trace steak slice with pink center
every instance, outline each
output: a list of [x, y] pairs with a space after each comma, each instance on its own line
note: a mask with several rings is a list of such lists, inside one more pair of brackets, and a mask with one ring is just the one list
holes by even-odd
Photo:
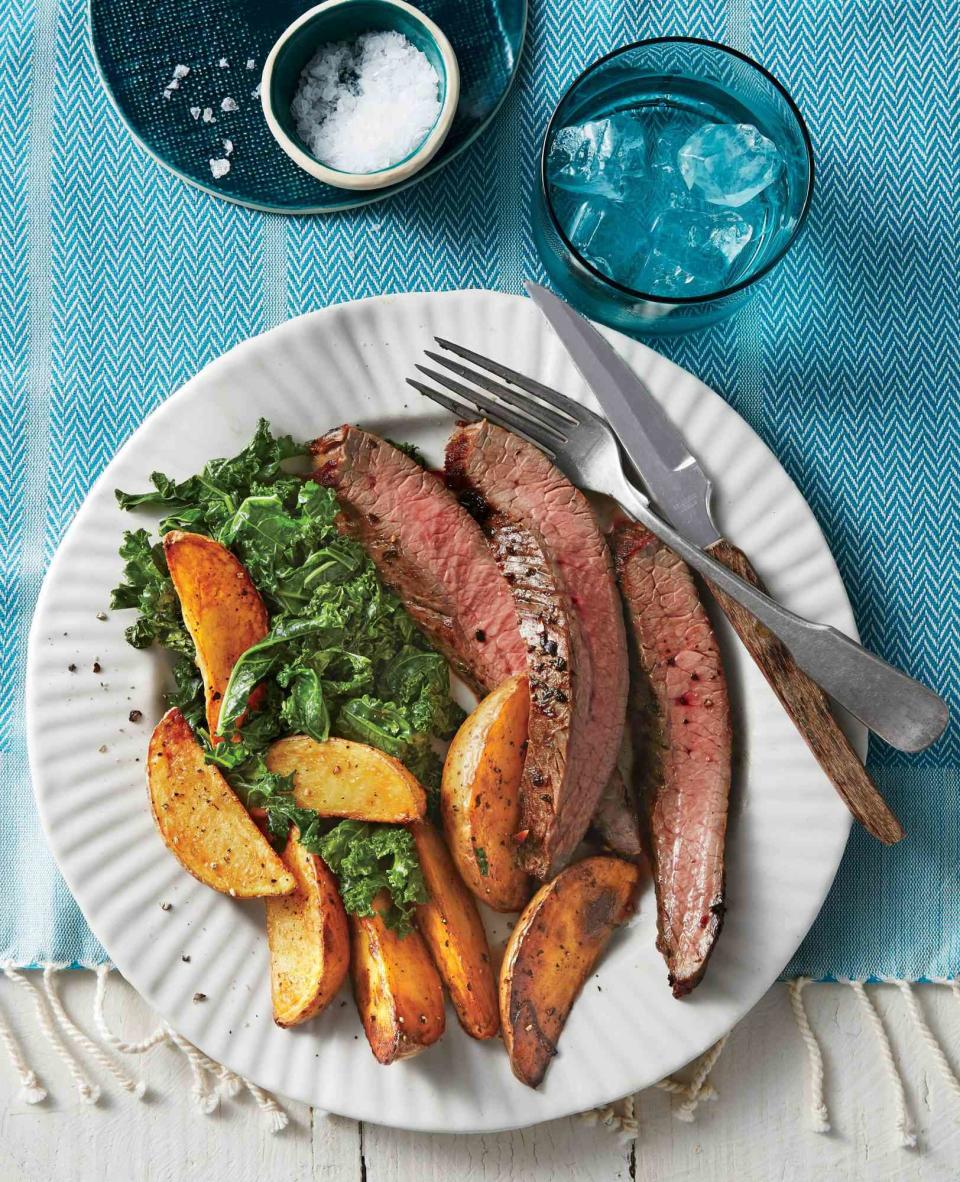
[[384, 583], [398, 594], [413, 619], [466, 682], [478, 692], [493, 688], [514, 674], [527, 671], [526, 647], [520, 636], [514, 600], [479, 526], [438, 478], [393, 445], [355, 426], [343, 425], [311, 443], [314, 480], [335, 490], [342, 510], [342, 529], [361, 543], [374, 562]]
[[[622, 607], [616, 586], [610, 552], [588, 501], [535, 446], [487, 421], [460, 426], [447, 445], [447, 482], [467, 495], [481, 517], [486, 510], [521, 527], [534, 541], [556, 580], [556, 608], [573, 616], [564, 626], [581, 640], [572, 671], [574, 702], [560, 703], [569, 713], [569, 736], [563, 773], [560, 779], [554, 751], [537, 753], [532, 727], [527, 759], [533, 770], [548, 771], [553, 778], [536, 786], [529, 777], [523, 786], [522, 798], [536, 792], [550, 798], [553, 817], [548, 832], [520, 845], [521, 862], [533, 873], [547, 878], [563, 866], [583, 836], [603, 790], [615, 766], [624, 727], [628, 682], [627, 652]], [[531, 668], [531, 682], [540, 675]], [[532, 706], [537, 704], [532, 684]]]
[[528, 871], [547, 879], [560, 869], [567, 850], [556, 849], [556, 800], [565, 798], [576, 788], [569, 783], [576, 767], [569, 757], [572, 744], [581, 740], [588, 721], [589, 681], [575, 671], [584, 669], [586, 660], [579, 625], [558, 571], [538, 536], [515, 520], [499, 513], [486, 513], [482, 523], [503, 574], [512, 591], [519, 619], [520, 633], [525, 643], [530, 703], [526, 754], [520, 788], [519, 861]]
[[615, 529], [612, 542], [632, 639], [631, 723], [638, 788], [642, 799], [658, 907], [658, 947], [666, 960], [674, 996], [683, 997], [700, 982], [721, 928], [724, 911], [724, 852], [731, 774], [731, 722], [727, 689], [718, 645], [689, 568], [642, 527], [628, 523]]

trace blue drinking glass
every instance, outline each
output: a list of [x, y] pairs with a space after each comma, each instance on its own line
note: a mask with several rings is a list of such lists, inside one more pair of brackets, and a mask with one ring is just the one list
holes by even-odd
[[[534, 198], [533, 234], [549, 278], [562, 294], [591, 318], [631, 334], [675, 333], [705, 327], [739, 309], [792, 245], [805, 219], [813, 188], [813, 157], [809, 134], [795, 103], [779, 82], [757, 63], [727, 46], [699, 39], [670, 37], [637, 42], [612, 52], [589, 67], [571, 85], [555, 109], [546, 132]], [[749, 136], [774, 158], [776, 178], [756, 196], [748, 185], [731, 197], [702, 188], [692, 188], [678, 161], [689, 163], [691, 136], [704, 129], [714, 136], [720, 124], [731, 138]], [[561, 179], [556, 165], [571, 134], [582, 144], [584, 124], [602, 138], [612, 119], [614, 128], [639, 128], [634, 143], [624, 140], [622, 172], [631, 178], [626, 202], [602, 177], [605, 196], [589, 190], [592, 179], [581, 179], [572, 160], [573, 181]], [[707, 233], [717, 235], [722, 250], [716, 270], [692, 277], [672, 264], [663, 235], [672, 233], [678, 252]], [[657, 169], [672, 175], [673, 192], [664, 191]], [[763, 161], [751, 157], [747, 164], [760, 169]], [[684, 282], [668, 273], [674, 268]]]

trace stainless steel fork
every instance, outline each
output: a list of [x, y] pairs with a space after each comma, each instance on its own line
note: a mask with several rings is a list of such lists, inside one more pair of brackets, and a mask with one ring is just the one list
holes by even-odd
[[944, 729], [948, 717], [946, 705], [933, 692], [832, 627], [810, 621], [783, 607], [677, 532], [653, 510], [647, 498], [627, 476], [619, 444], [606, 421], [587, 408], [538, 381], [450, 341], [436, 337], [438, 345], [461, 360], [430, 351], [425, 354], [440, 368], [417, 365], [419, 372], [451, 393], [444, 393], [414, 378], [407, 379], [411, 386], [458, 417], [471, 422], [483, 417], [528, 439], [546, 452], [575, 485], [609, 496], [716, 587], [760, 620], [788, 649], [799, 666], [835, 700], [881, 738], [904, 751], [920, 751], [936, 740]]

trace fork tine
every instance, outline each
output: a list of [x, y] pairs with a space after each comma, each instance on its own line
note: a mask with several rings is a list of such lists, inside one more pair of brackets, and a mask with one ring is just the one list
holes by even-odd
[[474, 412], [466, 405], [458, 402], [444, 394], [429, 387], [415, 379], [407, 378], [405, 382], [424, 396], [439, 404], [458, 418], [470, 421], [478, 421], [481, 416]]
[[557, 460], [557, 454], [544, 440], [536, 438], [527, 431], [518, 427], [513, 427], [494, 413], [483, 416], [474, 413], [464, 403], [459, 403], [443, 394], [416, 380], [407, 378], [406, 382], [424, 396], [447, 409], [459, 419], [475, 422], [485, 418], [528, 439], [552, 459]]
[[425, 396], [445, 407], [460, 418], [467, 418], [474, 422], [481, 417], [527, 438], [555, 459], [557, 445], [564, 441], [555, 439], [550, 429], [519, 415], [461, 385], [445, 375], [418, 365], [418, 370], [458, 393], [469, 403], [482, 411], [482, 417], [470, 413], [463, 415], [464, 405], [413, 379], [407, 379], [408, 383]]
[[417, 370], [439, 383], [489, 416], [495, 414], [510, 424], [511, 428], [521, 429], [532, 435], [539, 434], [548, 438], [554, 444], [562, 444], [566, 442], [565, 436], [548, 424], [531, 415], [520, 415], [499, 402], [484, 395], [454, 379], [448, 374], [417, 364]]
[[484, 368], [557, 409], [577, 423], [583, 418], [584, 408], [572, 399], [549, 387], [496, 361], [485, 357], [467, 348], [440, 337], [434, 337], [435, 341], [443, 348], [480, 367]]
[[440, 365], [451, 370], [467, 380], [494, 395], [499, 399], [515, 406], [533, 419], [551, 427], [562, 435], [577, 425], [567, 418], [557, 414], [548, 407], [538, 402], [532, 402], [527, 395], [511, 389], [480, 372], [449, 358], [426, 349], [425, 355]]

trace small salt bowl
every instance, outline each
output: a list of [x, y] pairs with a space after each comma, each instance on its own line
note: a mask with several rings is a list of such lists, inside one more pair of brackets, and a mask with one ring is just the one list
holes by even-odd
[[[404, 0], [327, 0], [303, 14], [284, 31], [271, 50], [264, 67], [261, 86], [262, 107], [269, 129], [285, 153], [300, 167], [324, 183], [343, 189], [374, 190], [404, 181], [425, 166], [440, 148], [453, 122], [459, 98], [460, 80], [457, 58], [445, 34], [429, 17]], [[438, 75], [440, 109], [436, 121], [420, 145], [399, 162], [372, 172], [345, 172], [319, 161], [299, 134], [290, 108], [303, 70], [323, 45], [340, 42], [352, 42], [367, 32], [398, 32], [423, 53]]]

